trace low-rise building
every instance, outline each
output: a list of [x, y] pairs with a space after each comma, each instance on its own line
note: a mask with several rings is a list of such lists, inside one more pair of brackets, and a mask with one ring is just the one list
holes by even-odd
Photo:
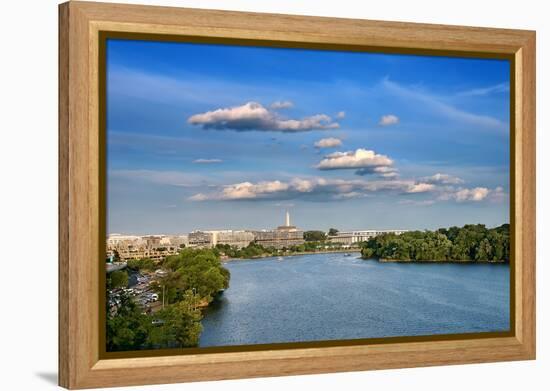
[[357, 230], [355, 231], [339, 231], [336, 235], [330, 236], [328, 238], [330, 242], [345, 245], [351, 245], [366, 241], [379, 235], [384, 234], [391, 233], [399, 235], [408, 231], [406, 230]]
[[287, 248], [305, 243], [303, 236], [304, 232], [296, 227], [291, 225], [289, 212], [287, 210], [286, 215], [285, 225], [277, 227], [276, 229], [270, 230], [255, 231], [255, 242], [260, 245], [266, 248], [272, 247], [278, 249]]
[[188, 241], [188, 236], [186, 235], [178, 235], [176, 236], [169, 236], [170, 243], [172, 246], [180, 248], [184, 246], [188, 246], [189, 242]]
[[150, 258], [156, 260], [162, 259], [169, 255], [177, 254], [180, 248], [178, 244], [172, 242], [169, 237], [162, 235], [152, 235], [140, 236], [130, 235], [110, 234], [106, 241], [106, 255], [110, 262], [114, 261], [118, 257], [122, 261], [133, 259]]
[[218, 244], [229, 245], [233, 247], [240, 248], [247, 247], [250, 243], [254, 241], [255, 237], [254, 233], [250, 231], [241, 230], [239, 231], [218, 231], [214, 232], [214, 237], [213, 239], [214, 245]]
[[206, 248], [214, 246], [214, 240], [212, 232], [207, 231], [203, 231], [197, 230], [198, 231], [193, 231], [188, 234], [188, 239], [189, 247], [198, 248]]
[[214, 247], [218, 244], [229, 245], [238, 248], [242, 248], [248, 246], [255, 238], [254, 232], [243, 230], [210, 230], [206, 231], [193, 231], [188, 236], [189, 247], [202, 248]]

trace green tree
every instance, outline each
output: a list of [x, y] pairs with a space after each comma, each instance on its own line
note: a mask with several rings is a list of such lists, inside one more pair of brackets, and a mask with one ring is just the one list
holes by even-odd
[[107, 351], [114, 351], [137, 350], [147, 347], [151, 328], [151, 323], [149, 317], [143, 314], [141, 310], [131, 297], [123, 293], [120, 297], [121, 302], [114, 314], [108, 311], [107, 316], [106, 341], [107, 345]]
[[198, 302], [198, 297], [191, 291], [186, 291], [182, 300], [159, 311], [155, 316], [155, 320], [159, 321], [160, 326], [154, 328], [150, 334], [150, 342], [153, 346], [164, 347], [192, 347], [197, 346], [202, 328], [200, 321], [202, 316], [200, 311], [197, 306]]
[[151, 271], [155, 269], [155, 264], [153, 260], [149, 258], [144, 258], [136, 260], [132, 259], [127, 261], [127, 265], [130, 269], [137, 270], [142, 270]]
[[321, 231], [317, 231], [313, 230], [314, 231], [305, 231], [303, 237], [306, 242], [310, 242], [315, 241], [320, 242], [326, 240], [326, 236], [325, 232]]
[[361, 250], [361, 255], [363, 259], [367, 259], [371, 258], [375, 255], [375, 251], [372, 249], [367, 247], [363, 247]]
[[[184, 295], [187, 290], [193, 290], [199, 294], [202, 298], [208, 301], [212, 300], [219, 291], [228, 287], [229, 283], [230, 275], [229, 271], [222, 266], [220, 261], [219, 254], [220, 249], [191, 249], [185, 248], [177, 255], [167, 257], [162, 266], [169, 271], [166, 275], [154, 285], [154, 289], [162, 295], [163, 290], [166, 298], [165, 303], [172, 303], [182, 300]], [[257, 248], [256, 245], [251, 244], [246, 249], [251, 252], [259, 251], [259, 255], [263, 253], [263, 248]], [[222, 247], [224, 251], [227, 249]]]
[[124, 288], [128, 286], [128, 275], [126, 271], [125, 271], [119, 270], [121, 271], [114, 271], [109, 274], [109, 276], [108, 283], [111, 289], [118, 288]]
[[478, 224], [474, 225], [466, 225], [461, 228], [453, 227], [447, 229], [441, 228], [435, 231], [412, 231], [397, 235], [391, 233], [383, 234], [371, 239], [367, 242], [361, 244], [363, 258], [383, 258], [399, 260], [434, 261], [501, 261], [508, 262], [510, 251], [509, 225], [505, 224], [496, 228], [488, 229], [485, 225]]
[[339, 231], [338, 230], [334, 228], [330, 228], [328, 232], [329, 237], [330, 236], [334, 236], [337, 235]]
[[478, 248], [477, 249], [475, 259], [479, 261], [492, 260], [493, 249], [488, 239], [484, 238], [479, 244]]

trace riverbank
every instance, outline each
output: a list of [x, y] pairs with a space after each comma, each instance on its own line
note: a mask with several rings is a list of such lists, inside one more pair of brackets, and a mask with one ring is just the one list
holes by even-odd
[[502, 260], [495, 261], [491, 260], [447, 260], [443, 261], [439, 260], [402, 260], [379, 258], [381, 259], [371, 258], [361, 258], [367, 260], [372, 259], [370, 260], [375, 260], [381, 263], [423, 263], [436, 264], [434, 263], [447, 264], [504, 264], [509, 262]]
[[303, 252], [297, 252], [281, 254], [272, 254], [268, 253], [248, 258], [232, 258], [222, 259], [222, 263], [231, 262], [231, 261], [250, 260], [261, 259], [273, 257], [273, 258], [282, 257], [286, 257], [306, 255], [324, 254], [339, 253], [361, 253], [360, 249], [338, 249], [334, 250], [309, 251]]

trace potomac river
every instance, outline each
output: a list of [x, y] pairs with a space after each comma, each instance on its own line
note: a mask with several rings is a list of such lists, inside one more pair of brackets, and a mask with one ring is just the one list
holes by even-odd
[[232, 261], [225, 264], [231, 273], [230, 288], [206, 310], [199, 347], [346, 339], [499, 331], [509, 330], [510, 275], [508, 264], [480, 264], [380, 263], [374, 260], [360, 260], [358, 252], [346, 257], [344, 253], [333, 253]]

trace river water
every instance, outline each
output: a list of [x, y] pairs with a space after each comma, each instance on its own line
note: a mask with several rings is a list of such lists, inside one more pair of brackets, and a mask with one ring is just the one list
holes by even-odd
[[320, 254], [256, 260], [231, 261], [225, 265], [231, 272], [230, 288], [209, 308], [202, 322], [204, 327], [199, 347], [367, 338], [498, 331], [509, 331], [509, 299], [510, 283], [509, 266], [501, 264], [452, 264], [382, 263], [372, 260], [360, 260], [355, 252], [350, 257], [340, 254]]

